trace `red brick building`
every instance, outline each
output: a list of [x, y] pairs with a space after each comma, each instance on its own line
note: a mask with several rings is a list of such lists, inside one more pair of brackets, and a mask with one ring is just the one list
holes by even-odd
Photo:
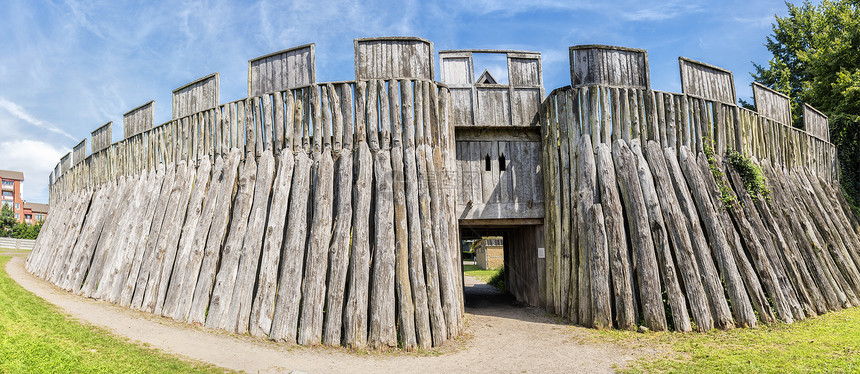
[[28, 224], [35, 224], [43, 221], [47, 218], [48, 210], [48, 205], [40, 203], [24, 202], [23, 207], [23, 220]]
[[24, 203], [22, 197], [22, 184], [24, 180], [24, 176], [22, 172], [16, 171], [0, 170], [0, 189], [2, 196], [0, 196], [0, 204], [5, 205], [10, 205], [14, 212], [15, 218], [20, 222], [24, 222]]

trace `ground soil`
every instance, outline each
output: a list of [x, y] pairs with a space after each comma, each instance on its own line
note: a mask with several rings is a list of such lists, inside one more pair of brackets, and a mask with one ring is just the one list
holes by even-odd
[[221, 367], [253, 373], [262, 372], [354, 373], [377, 372], [465, 373], [613, 372], [635, 358], [652, 353], [641, 348], [637, 350], [600, 341], [599, 336], [592, 330], [566, 325], [537, 308], [521, 305], [475, 278], [466, 277], [465, 282], [467, 330], [463, 337], [438, 349], [414, 353], [399, 352], [356, 352], [341, 348], [288, 346], [246, 336], [237, 336], [198, 326], [188, 325], [168, 319], [73, 295], [27, 273], [24, 268], [25, 257], [15, 257], [7, 263], [6, 270], [13, 279], [29, 291], [57, 306], [76, 319], [108, 329], [115, 334], [190, 360], [210, 363]]

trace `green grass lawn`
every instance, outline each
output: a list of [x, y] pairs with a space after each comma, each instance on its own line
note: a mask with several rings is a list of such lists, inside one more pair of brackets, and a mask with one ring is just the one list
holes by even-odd
[[463, 264], [463, 270], [465, 275], [476, 277], [490, 285], [504, 292], [505, 291], [504, 274], [504, 268], [489, 270], [482, 269], [476, 265]]
[[638, 334], [633, 332], [607, 331], [600, 333], [614, 340], [635, 346], [663, 348], [669, 355], [641, 359], [625, 371], [632, 372], [740, 373], [829, 372], [860, 372], [860, 308], [852, 308], [791, 324], [777, 324], [750, 329], [737, 329], [730, 331], [713, 331], [705, 334], [693, 333], [658, 333]]
[[486, 270], [482, 269], [476, 265], [470, 265], [464, 264], [463, 267], [464, 274], [468, 276], [472, 276], [480, 279], [485, 282], [489, 282], [491, 278], [497, 274], [501, 269], [490, 270]]
[[226, 371], [212, 366], [190, 363], [112, 335], [106, 330], [82, 323], [63, 314], [58, 308], [25, 290], [12, 280], [4, 270], [9, 257], [0, 257], [0, 373], [101, 373], [110, 372], [133, 373], [220, 372]]

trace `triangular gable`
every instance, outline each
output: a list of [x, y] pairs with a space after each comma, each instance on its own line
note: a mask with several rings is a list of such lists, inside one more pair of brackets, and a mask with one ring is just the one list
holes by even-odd
[[476, 82], [478, 84], [498, 84], [496, 80], [490, 73], [488, 70], [485, 70]]

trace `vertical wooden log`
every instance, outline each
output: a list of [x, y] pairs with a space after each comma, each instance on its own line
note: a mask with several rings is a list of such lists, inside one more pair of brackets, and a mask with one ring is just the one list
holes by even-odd
[[[173, 264], [172, 277], [162, 312], [163, 316], [173, 316], [179, 303], [179, 296], [186, 292], [190, 269], [199, 270], [193, 266], [196, 258], [194, 251], [196, 232], [200, 229], [198, 224], [208, 206], [204, 205], [210, 183], [211, 165], [207, 158], [199, 163], [188, 211], [180, 239], [175, 263]], [[204, 229], [208, 231], [208, 226]]]
[[[768, 305], [757, 276], [742, 251], [742, 245], [727, 212], [721, 207], [720, 192], [707, 165], [698, 165], [695, 158], [686, 146], [682, 146], [679, 150], [679, 160], [696, 202], [708, 230], [709, 238], [716, 238], [714, 249], [717, 253], [724, 275], [726, 270], [723, 265], [731, 266], [729, 260], [722, 258], [723, 253], [720, 249], [727, 248], [725, 256], [732, 256], [740, 274], [743, 278], [743, 283], [746, 288], [744, 295], [750, 299], [751, 305], [758, 314], [759, 319], [766, 323], [774, 321], [772, 311]], [[745, 321], [750, 321], [749, 311], [743, 310], [738, 314], [739, 310], [734, 308], [740, 296], [734, 296], [743, 290], [734, 290], [731, 282], [726, 282], [732, 303], [733, 311], [738, 324], [744, 326]], [[727, 239], [724, 248], [720, 242], [720, 234], [711, 230], [716, 229], [717, 225], [709, 222], [709, 212], [714, 212], [714, 218], [723, 231], [722, 236]], [[703, 206], [707, 207], [710, 203], [711, 209], [702, 209]], [[671, 162], [667, 156], [667, 160], [671, 166]]]
[[344, 314], [344, 342], [346, 346], [359, 349], [364, 347], [367, 342], [368, 287], [370, 267], [370, 251], [369, 232], [371, 216], [370, 210], [373, 166], [371, 153], [368, 145], [366, 113], [373, 109], [367, 108], [366, 87], [367, 82], [356, 82], [356, 128], [355, 132], [356, 152], [354, 159], [353, 220], [353, 238], [360, 238], [352, 241], [351, 254], [349, 268], [349, 286]]
[[395, 291], [394, 287], [395, 265], [395, 245], [392, 166], [390, 156], [390, 127], [389, 104], [384, 85], [374, 80], [369, 94], [379, 97], [379, 117], [381, 125], [374, 122], [372, 126], [379, 126], [380, 145], [376, 145], [373, 151], [375, 204], [374, 210], [375, 240], [373, 251], [372, 278], [370, 300], [370, 318], [368, 342], [371, 348], [397, 345], [395, 325]]
[[188, 321], [194, 323], [204, 323], [206, 316], [206, 312], [214, 284], [217, 266], [220, 260], [222, 247], [227, 235], [227, 229], [231, 212], [230, 208], [237, 189], [238, 180], [237, 176], [241, 153], [238, 148], [233, 148], [225, 159], [225, 171], [217, 197], [217, 201], [214, 211], [216, 215], [213, 220], [206, 239], [204, 255], [194, 290], [193, 298], [188, 312]]
[[[708, 298], [725, 304], [722, 287], [707, 293], [702, 284], [702, 279], [710, 279], [702, 275], [696, 260], [687, 228], [687, 220], [681, 211], [670, 179], [664, 156], [656, 142], [649, 142], [646, 149], [655, 184], [657, 194], [661, 197], [659, 201], [665, 218], [666, 229], [674, 249], [675, 257], [678, 262], [678, 270], [682, 277], [691, 311], [697, 330], [701, 332], [707, 331], [713, 328], [713, 320], [709, 307]], [[718, 274], [709, 274], [709, 276], [718, 279]], [[725, 311], [728, 312], [727, 304]]]
[[[715, 207], [707, 194], [703, 177], [693, 168], [689, 168], [686, 181], [673, 151], [665, 150], [664, 155], [668, 169], [672, 179], [681, 209], [685, 213], [687, 226], [692, 240], [693, 250], [697, 257], [698, 264], [703, 276], [703, 284], [710, 295], [709, 299], [715, 323], [718, 328], [729, 328], [730, 319], [727, 315], [725, 302], [714, 294], [718, 291], [722, 293], [720, 281], [715, 272], [709, 247], [702, 229], [699, 225], [700, 219], [704, 226], [720, 271], [721, 277], [732, 305], [732, 310], [736, 323], [742, 327], [755, 327], [756, 320], [737, 265], [731, 253], [731, 249], [717, 211], [721, 207]], [[695, 199], [695, 206], [690, 193]], [[698, 205], [698, 215], [695, 209]]]
[[353, 211], [352, 203], [353, 167], [352, 141], [353, 137], [352, 88], [347, 84], [342, 84], [339, 88], [340, 94], [339, 98], [331, 88], [327, 90], [333, 105], [334, 117], [333, 127], [342, 129], [334, 139], [335, 165], [335, 218], [331, 245], [329, 249], [329, 276], [327, 288], [327, 309], [324, 330], [323, 343], [327, 345], [341, 345], [341, 336], [342, 318], [344, 314], [344, 298], [349, 260], [350, 236]]
[[[230, 331], [242, 334], [248, 331], [256, 281], [260, 263], [266, 227], [274, 175], [275, 162], [269, 141], [265, 140], [259, 161], [253, 195], [253, 201], [249, 215], [249, 220], [240, 258], [238, 271], [231, 301], [226, 327]], [[266, 136], [270, 139], [270, 133], [271, 125], [270, 112], [266, 111], [264, 126]]]
[[637, 174], [636, 163], [633, 153], [624, 140], [617, 140], [613, 145], [613, 156], [616, 166], [616, 175], [619, 183], [622, 199], [626, 207], [627, 219], [631, 228], [631, 241], [636, 252], [635, 257], [640, 298], [644, 322], [651, 330], [662, 331], [667, 329], [666, 319], [660, 295], [661, 293], [659, 276], [650, 229], [647, 210]]
[[424, 267], [422, 255], [422, 240], [418, 201], [418, 190], [417, 169], [415, 155], [415, 134], [412, 81], [402, 80], [401, 85], [401, 105], [403, 124], [403, 152], [404, 162], [406, 206], [409, 236], [409, 270], [415, 308], [416, 334], [418, 345], [421, 349], [429, 348], [433, 342], [430, 330], [430, 316], [426, 284], [424, 278]]
[[210, 230], [213, 220], [216, 215], [215, 209], [225, 174], [227, 165], [223, 156], [216, 155], [210, 181], [206, 194], [198, 223], [192, 237], [188, 239], [183, 235], [183, 240], [187, 240], [186, 244], [190, 247], [186, 268], [183, 274], [175, 280], [176, 286], [168, 295], [168, 300], [172, 299], [172, 308], [166, 307], [164, 313], [179, 321], [186, 321], [193, 296], [194, 287], [197, 281], [204, 256], [206, 237]]
[[[280, 155], [281, 151], [284, 147], [285, 126], [284, 117], [284, 103], [283, 92], [275, 92], [273, 95], [273, 100], [272, 104], [274, 109], [273, 136], [273, 150], [276, 157]], [[289, 138], [288, 133], [287, 136]]]
[[600, 197], [606, 229], [607, 245], [609, 252], [609, 264], [615, 304], [616, 316], [615, 320], [619, 329], [632, 330], [636, 328], [635, 313], [633, 302], [632, 271], [628, 260], [629, 256], [621, 204], [615, 174], [615, 169], [611, 156], [610, 146], [606, 144], [599, 144], [596, 149], [597, 175], [600, 186]]
[[[567, 112], [568, 108], [564, 99], [565, 95], [561, 92], [554, 97], [557, 99], [558, 113], [553, 117], [557, 117], [558, 139], [559, 171], [553, 174], [554, 179], [550, 180], [549, 183], [561, 185], [560, 198], [561, 203], [560, 216], [560, 225], [561, 245], [555, 257], [561, 260], [554, 263], [558, 276], [559, 298], [560, 302], [556, 303], [557, 313], [569, 317], [569, 310], [564, 307], [569, 299], [571, 264], [571, 243], [569, 239], [571, 230], [571, 213], [570, 206], [572, 194], [569, 175], [571, 171], [570, 160], [569, 128]], [[556, 143], [552, 143], [553, 149]]]
[[302, 285], [302, 305], [298, 343], [304, 345], [315, 345], [321, 343], [323, 328], [323, 309], [326, 297], [325, 287], [328, 253], [332, 232], [333, 162], [330, 139], [331, 133], [328, 118], [330, 111], [328, 104], [328, 97], [325, 93], [319, 94], [316, 87], [312, 87], [312, 94], [314, 118], [314, 132], [315, 144], [314, 151], [313, 184], [314, 188], [313, 199], [313, 219], [308, 240], [304, 279]]
[[416, 82], [415, 88], [416, 94], [415, 98], [416, 118], [415, 128], [416, 132], [416, 153], [415, 158], [417, 169], [417, 177], [419, 197], [419, 215], [420, 219], [426, 282], [428, 291], [431, 323], [432, 340], [434, 346], [441, 346], [447, 338], [447, 327], [442, 310], [441, 299], [441, 290], [439, 284], [439, 273], [436, 252], [437, 250], [433, 232], [432, 216], [430, 202], [430, 195], [426, 160], [430, 158], [427, 144], [424, 137], [424, 125], [429, 119], [425, 105], [428, 100], [427, 93], [429, 87], [425, 84]]
[[[254, 135], [250, 132], [247, 136], [245, 159], [240, 167], [237, 193], [233, 202], [232, 215], [230, 222], [230, 227], [222, 254], [219, 270], [216, 276], [205, 325], [210, 328], [231, 329], [229, 325], [229, 311], [243, 251], [243, 247], [253, 203], [254, 188], [257, 175], [257, 164], [254, 159], [253, 151], [254, 147]], [[250, 130], [253, 120], [245, 122]]]
[[[546, 232], [547, 242], [545, 258], [545, 305], [547, 312], [558, 313], [557, 309], [561, 307], [561, 301], [556, 298], [556, 290], [559, 288], [555, 276], [558, 270], [554, 258], [554, 253], [559, 249], [556, 245], [556, 237], [561, 235], [560, 211], [557, 205], [550, 204], [547, 208], [545, 228]], [[557, 175], [556, 168], [558, 164], [557, 139], [557, 131], [556, 122], [552, 113], [552, 105], [541, 105], [539, 113], [543, 137], [542, 148], [543, 153], [542, 160], [543, 166], [549, 175]], [[544, 183], [545, 201], [554, 201], [558, 196], [558, 183]], [[515, 178], [516, 173], [512, 173]]]
[[[448, 247], [454, 282], [456, 297], [459, 301], [458, 309], [457, 328], [453, 330], [457, 334], [462, 330], [464, 321], [463, 314], [464, 306], [463, 287], [462, 254], [460, 249], [459, 226], [457, 215], [457, 188], [453, 187], [457, 185], [456, 147], [454, 129], [451, 122], [452, 114], [452, 102], [449, 89], [445, 87], [439, 87], [439, 119], [440, 143], [444, 165], [442, 176], [443, 192], [445, 199], [445, 209], [447, 213], [448, 236], [449, 242]], [[449, 333], [453, 332], [449, 328]]]
[[601, 122], [601, 143], [608, 144], [611, 142], [610, 137], [612, 123], [610, 115], [611, 110], [610, 99], [610, 92], [609, 88], [601, 87], [600, 90]]
[[589, 119], [590, 133], [592, 138], [591, 140], [591, 144], [599, 144], [600, 142], [602, 132], [600, 128], [601, 125], [599, 119], [599, 105], [600, 95], [599, 86], [591, 86], [588, 91], [589, 107]]
[[[286, 212], [289, 208], [288, 203], [293, 174], [294, 161], [290, 145], [284, 150], [280, 144], [274, 147], [277, 154], [277, 170], [273, 180], [271, 203], [269, 207], [269, 216], [264, 233], [263, 244], [255, 295], [253, 301], [249, 323], [249, 331], [252, 336], [259, 337], [267, 337], [271, 329], [274, 312], [278, 269], [281, 261], [280, 256], [284, 235], [284, 229], [286, 221]], [[276, 127], [283, 126], [283, 122], [276, 121]], [[276, 119], [278, 116], [278, 105], [276, 104]], [[275, 97], [276, 103], [280, 94], [278, 92]], [[283, 120], [283, 109], [279, 117]], [[278, 141], [278, 135], [274, 140]]]
[[657, 255], [658, 266], [671, 310], [675, 330], [685, 332], [691, 330], [689, 314], [686, 308], [686, 299], [681, 291], [673, 259], [668, 241], [668, 235], [665, 224], [653, 178], [647, 163], [642, 153], [640, 145], [634, 139], [632, 149], [637, 161], [637, 168], [643, 195], [648, 214], [652, 237], [654, 241], [654, 248]]
[[393, 210], [394, 214], [395, 280], [395, 289], [397, 301], [397, 320], [399, 327], [399, 339], [404, 349], [413, 350], [416, 346], [416, 325], [409, 266], [409, 232], [405, 183], [403, 149], [403, 127], [407, 115], [403, 114], [404, 122], [400, 121], [402, 113], [399, 103], [401, 88], [399, 82], [392, 80], [389, 84], [389, 100], [391, 120], [391, 149]]
[[591, 250], [589, 261], [592, 292], [591, 296], [593, 312], [592, 324], [596, 329], [612, 328], [610, 293], [609, 264], [607, 242], [604, 221], [603, 212], [601, 204], [594, 204], [587, 210], [590, 217], [589, 222], [589, 246]]
[[308, 136], [295, 129], [300, 129], [305, 125], [306, 119], [303, 102], [297, 101], [294, 111], [294, 136], [293, 141], [295, 153], [295, 162], [286, 227], [286, 231], [281, 252], [281, 261], [278, 279], [278, 290], [275, 301], [274, 316], [269, 338], [276, 341], [296, 342], [301, 294], [302, 266], [305, 255], [305, 244], [308, 228], [308, 204], [311, 180], [311, 173], [312, 161], [302, 146]]
[[[577, 148], [581, 137], [580, 126], [580, 115], [581, 103], [578, 90], [571, 90], [564, 98], [568, 108], [566, 120], [569, 124], [569, 130], [573, 128], [573, 138], [568, 140], [568, 147], [566, 151], [570, 159], [570, 171], [566, 174], [562, 174], [563, 178], [567, 179], [571, 197], [565, 207], [570, 213], [568, 218], [570, 227], [569, 236], [566, 240], [571, 251], [570, 262], [564, 265], [570, 267], [570, 278], [568, 290], [568, 300], [561, 300], [562, 307], [570, 311], [566, 313], [574, 324], [579, 323], [578, 313], [579, 305], [579, 248], [578, 211], [577, 190], [579, 186], [577, 169], [579, 164]], [[556, 173], [547, 171], [546, 175], [552, 175]]]
[[577, 223], [579, 243], [578, 248], [579, 261], [578, 265], [578, 298], [579, 304], [578, 315], [579, 323], [587, 327], [593, 327], [591, 274], [590, 263], [593, 249], [589, 242], [589, 235], [589, 220], [595, 217], [589, 216], [589, 211], [595, 202], [596, 174], [593, 150], [590, 137], [581, 137], [577, 149], [577, 171], [579, 183], [577, 191]]
[[[443, 124], [439, 118], [441, 112], [437, 93], [438, 87], [434, 84], [428, 83], [428, 112], [429, 120], [425, 122], [425, 136], [432, 158], [427, 158], [428, 179], [431, 201], [431, 210], [434, 223], [434, 239], [437, 245], [437, 251], [436, 260], [439, 271], [439, 280], [443, 311], [446, 323], [447, 338], [452, 339], [459, 335], [461, 315], [458, 287], [455, 277], [454, 269], [460, 267], [453, 265], [450, 255], [451, 249], [450, 228], [451, 218], [448, 205], [449, 200], [442, 190], [445, 182], [445, 160], [441, 148], [447, 146], [440, 143], [445, 141], [442, 128]], [[458, 246], [454, 246], [453, 250], [459, 251]]]

